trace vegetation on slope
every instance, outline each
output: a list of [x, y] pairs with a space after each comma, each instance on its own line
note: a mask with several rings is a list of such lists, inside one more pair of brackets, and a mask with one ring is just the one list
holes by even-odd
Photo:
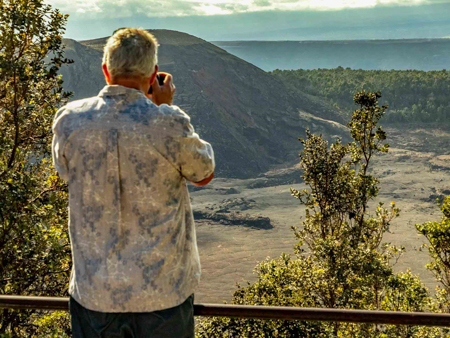
[[405, 70], [401, 71], [395, 70], [388, 71], [372, 70], [355, 70], [339, 67], [335, 69], [297, 70], [276, 70], [271, 73], [289, 85], [294, 92], [299, 91], [327, 99], [333, 105], [340, 110], [342, 116], [348, 118], [350, 113], [354, 108], [351, 98], [355, 92], [363, 90], [384, 92], [383, 104], [388, 104], [390, 109], [385, 116], [384, 121], [393, 123], [398, 122], [427, 122], [450, 123], [450, 101], [448, 97], [450, 90], [450, 71], [429, 71]]

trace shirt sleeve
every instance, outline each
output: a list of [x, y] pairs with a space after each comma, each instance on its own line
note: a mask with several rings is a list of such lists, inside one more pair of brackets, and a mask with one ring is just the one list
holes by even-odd
[[69, 171], [68, 166], [68, 162], [66, 158], [64, 153], [65, 143], [65, 136], [62, 131], [61, 124], [61, 116], [64, 112], [64, 108], [60, 108], [56, 113], [52, 127], [53, 134], [52, 147], [52, 156], [53, 164], [62, 179], [68, 181]]
[[213, 148], [209, 143], [201, 139], [194, 129], [190, 122], [190, 118], [187, 115], [183, 120], [183, 135], [180, 139], [180, 152], [178, 157], [181, 174], [188, 180], [192, 182], [199, 182], [211, 176], [215, 169], [215, 162]]

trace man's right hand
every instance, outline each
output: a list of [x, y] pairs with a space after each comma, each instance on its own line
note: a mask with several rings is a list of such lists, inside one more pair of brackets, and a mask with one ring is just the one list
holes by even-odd
[[172, 105], [173, 103], [173, 98], [176, 88], [173, 82], [173, 78], [171, 74], [163, 72], [157, 73], [164, 78], [164, 84], [161, 86], [156, 78], [154, 82], [153, 81], [152, 88], [151, 100], [157, 105], [165, 104]]

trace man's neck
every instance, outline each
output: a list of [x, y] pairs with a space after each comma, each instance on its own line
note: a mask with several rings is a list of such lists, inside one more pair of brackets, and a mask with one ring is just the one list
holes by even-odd
[[144, 86], [145, 84], [139, 81], [133, 79], [121, 78], [120, 79], [116, 79], [111, 81], [109, 84], [110, 85], [118, 85], [123, 86], [129, 88], [138, 90], [146, 94], [146, 92]]

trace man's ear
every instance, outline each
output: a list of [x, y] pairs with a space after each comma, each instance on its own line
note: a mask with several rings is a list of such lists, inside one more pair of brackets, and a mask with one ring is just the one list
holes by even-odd
[[108, 85], [111, 83], [111, 78], [109, 72], [107, 68], [107, 66], [104, 62], [104, 64], [102, 64], [102, 68], [105, 78], [106, 81]]
[[150, 80], [150, 85], [152, 85], [156, 79], [157, 74], [159, 67], [158, 69], [158, 65], [155, 65], [155, 70], [152, 74]]

